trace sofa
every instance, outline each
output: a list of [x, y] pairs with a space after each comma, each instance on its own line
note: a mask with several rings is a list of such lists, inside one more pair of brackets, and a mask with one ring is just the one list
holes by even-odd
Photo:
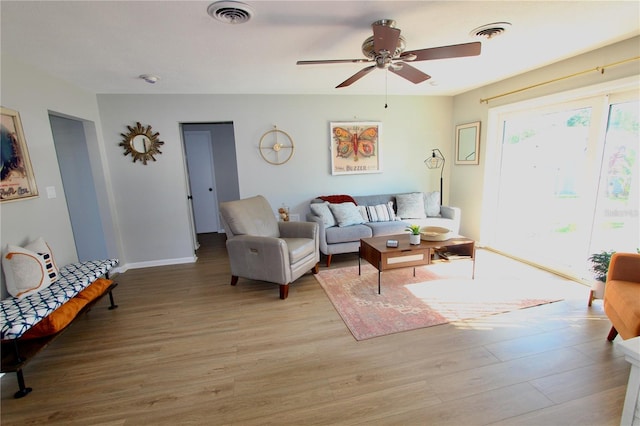
[[341, 195], [320, 196], [310, 201], [310, 211], [307, 215], [307, 221], [319, 223], [320, 252], [327, 256], [326, 266], [330, 266], [332, 255], [337, 254], [358, 252], [361, 238], [407, 233], [406, 227], [411, 224], [426, 226], [436, 226], [446, 228], [455, 234], [459, 234], [461, 213], [458, 207], [440, 206], [440, 193], [436, 191], [427, 193], [419, 192], [359, 196]]
[[611, 322], [612, 327], [607, 337], [608, 341], [613, 341], [618, 334], [625, 340], [635, 337], [640, 336], [640, 253], [623, 253], [619, 252], [613, 254], [610, 261], [605, 288], [603, 304], [605, 313]]

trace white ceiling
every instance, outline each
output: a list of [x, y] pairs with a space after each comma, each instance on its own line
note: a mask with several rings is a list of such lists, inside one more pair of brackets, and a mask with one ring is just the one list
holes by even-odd
[[[207, 1], [13, 1], [1, 0], [1, 51], [94, 93], [319, 94], [385, 94], [385, 82], [388, 94], [453, 95], [610, 44], [640, 35], [640, 2], [636, 0], [616, 1], [274, 1], [246, 0], [256, 13], [248, 23], [237, 25], [221, 23], [207, 15]], [[410, 50], [482, 40], [482, 54], [476, 57], [417, 62], [412, 65], [432, 76], [431, 80], [415, 85], [393, 74], [377, 69], [348, 88], [334, 89], [338, 84], [368, 64], [296, 65], [297, 60], [362, 58], [361, 43], [372, 34], [371, 23], [382, 18], [395, 19]], [[469, 32], [480, 26], [503, 20], [513, 25], [504, 35], [490, 40], [473, 38]], [[145, 73], [157, 74], [162, 79], [152, 86], [137, 77]]]

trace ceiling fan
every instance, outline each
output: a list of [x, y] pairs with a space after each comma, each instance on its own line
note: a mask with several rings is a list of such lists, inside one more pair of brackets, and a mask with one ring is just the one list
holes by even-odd
[[389, 19], [384, 19], [372, 23], [373, 34], [362, 43], [362, 52], [368, 59], [346, 59], [297, 61], [297, 65], [348, 63], [365, 63], [374, 62], [375, 64], [364, 68], [340, 84], [335, 88], [347, 87], [363, 77], [376, 68], [386, 69], [416, 84], [420, 83], [431, 78], [429, 75], [410, 65], [407, 62], [441, 59], [479, 55], [481, 51], [481, 42], [474, 42], [409, 51], [405, 51], [405, 39], [400, 35], [401, 30], [395, 27], [396, 21]]

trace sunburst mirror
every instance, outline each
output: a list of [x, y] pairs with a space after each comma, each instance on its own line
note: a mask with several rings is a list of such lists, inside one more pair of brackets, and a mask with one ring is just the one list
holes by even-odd
[[146, 166], [148, 160], [156, 161], [154, 155], [161, 154], [159, 147], [165, 143], [158, 139], [159, 133], [153, 133], [151, 126], [142, 126], [140, 122], [136, 122], [136, 127], [127, 126], [129, 131], [127, 134], [121, 133], [123, 141], [118, 145], [124, 147], [124, 155], [131, 155], [134, 163], [139, 160]]

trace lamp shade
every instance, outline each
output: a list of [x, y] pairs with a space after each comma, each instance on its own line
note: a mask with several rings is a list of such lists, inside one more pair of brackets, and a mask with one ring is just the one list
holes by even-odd
[[432, 155], [426, 159], [424, 160], [424, 164], [430, 169], [436, 169], [442, 167], [444, 167], [445, 161], [445, 159], [439, 149], [433, 149], [432, 151]]
[[424, 164], [430, 169], [436, 169], [441, 168], [440, 181], [440, 203], [442, 206], [443, 194], [443, 175], [445, 163], [445, 158], [439, 149], [433, 149], [431, 156], [424, 160]]

